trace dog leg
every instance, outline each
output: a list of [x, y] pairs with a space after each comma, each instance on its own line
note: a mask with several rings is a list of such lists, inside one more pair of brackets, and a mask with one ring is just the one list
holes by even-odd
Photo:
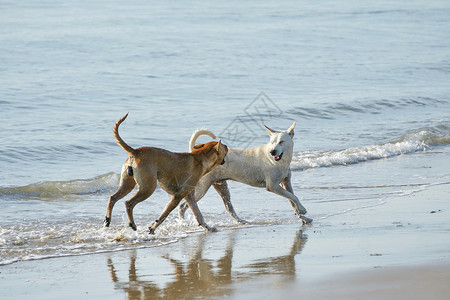
[[301, 219], [303, 224], [308, 224], [312, 223], [312, 219], [305, 216], [307, 212], [306, 210], [295, 195], [284, 189], [279, 186], [272, 187], [272, 188], [268, 190], [279, 195], [286, 197], [289, 201], [296, 215]]
[[136, 232], [137, 228], [134, 221], [133, 212], [134, 207], [140, 202], [141, 202], [150, 197], [156, 188], [156, 182], [152, 182], [148, 184], [150, 186], [146, 189], [139, 189], [137, 193], [131, 198], [127, 201], [125, 202], [127, 214], [128, 214], [129, 222], [129, 226]]
[[279, 185], [275, 185], [271, 186], [267, 186], [267, 190], [284, 197], [288, 199], [290, 202], [297, 216], [301, 217], [302, 215], [307, 213], [306, 209], [303, 206], [295, 195], [288, 191], [284, 189]]
[[270, 184], [268, 181], [267, 184], [266, 189], [269, 191], [284, 197], [288, 199], [293, 207], [296, 214], [299, 215], [306, 214], [307, 212], [306, 210], [295, 195], [289, 191], [282, 188], [280, 185], [276, 184]]
[[[215, 181], [209, 174], [205, 174], [199, 181], [196, 186], [194, 190], [191, 194], [193, 193], [194, 197], [194, 199], [198, 202], [206, 193], [214, 182]], [[179, 206], [178, 210], [178, 214], [180, 218], [184, 219], [184, 217], [185, 213], [189, 206], [186, 202], [184, 202]]]
[[178, 209], [178, 215], [180, 219], [184, 219], [185, 217], [185, 213], [188, 207], [188, 204], [186, 202], [182, 202], [184, 203], [181, 203]]
[[193, 193], [192, 193], [186, 197], [185, 198], [185, 199], [192, 211], [196, 219], [200, 226], [201, 226], [208, 231], [213, 232], [217, 232], [217, 229], [214, 227], [210, 227], [206, 224], [202, 215], [197, 205], [197, 201], [193, 197]]
[[284, 189], [293, 194], [294, 194], [293, 189], [291, 183], [291, 171], [289, 168], [288, 176], [283, 179], [281, 183], [281, 185]]
[[125, 169], [125, 167], [123, 167], [120, 181], [119, 186], [115, 194], [114, 194], [109, 198], [109, 202], [107, 208], [104, 224], [105, 227], [109, 227], [111, 220], [112, 211], [114, 206], [116, 202], [124, 197], [132, 191], [136, 184], [134, 178], [128, 175]]
[[[293, 194], [293, 189], [291, 183], [291, 173], [290, 169], [288, 175], [286, 178], [285, 177], [281, 183], [282, 188], [283, 188], [287, 191]], [[307, 217], [303, 215], [299, 215], [296, 213], [301, 220], [302, 220], [303, 224], [308, 224], [312, 223], [313, 219]], [[297, 212], [297, 207], [291, 202], [290, 202], [295, 212], [296, 210]]]
[[230, 192], [229, 191], [227, 183], [224, 179], [223, 181], [219, 181], [213, 184], [213, 186], [218, 193], [221, 197], [224, 203], [225, 207], [229, 213], [235, 220], [241, 224], [248, 224], [248, 222], [238, 217], [231, 202]]
[[153, 222], [149, 228], [149, 233], [153, 235], [156, 229], [167, 217], [174, 208], [176, 208], [176, 207], [182, 199], [182, 197], [173, 195], [173, 197], [166, 206], [162, 213], [161, 214], [158, 219]]

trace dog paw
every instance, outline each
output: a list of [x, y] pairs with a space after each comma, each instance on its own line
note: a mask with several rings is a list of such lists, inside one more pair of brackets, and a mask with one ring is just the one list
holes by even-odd
[[300, 220], [301, 219], [303, 224], [305, 225], [310, 224], [314, 221], [313, 220], [312, 218], [309, 218], [303, 215], [304, 216], [300, 216]]
[[209, 232], [218, 232], [217, 228], [215, 227], [205, 226], [204, 228]]
[[243, 219], [238, 218], [240, 219], [235, 220], [240, 224], [245, 225], [249, 224], [251, 223]]
[[129, 227], [133, 229], [135, 231], [137, 231], [137, 228], [135, 224], [133, 223], [129, 223]]
[[111, 222], [110, 218], [106, 217], [104, 221], [104, 227], [109, 227], [110, 226], [110, 222]]
[[155, 229], [151, 227], [148, 228], [148, 233], [151, 234], [155, 234]]

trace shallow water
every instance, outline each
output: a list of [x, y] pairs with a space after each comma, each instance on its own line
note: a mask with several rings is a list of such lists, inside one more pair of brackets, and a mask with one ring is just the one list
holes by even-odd
[[[184, 222], [173, 213], [153, 237], [146, 234], [146, 228], [167, 203], [169, 196], [159, 189], [150, 198], [135, 208], [138, 229], [136, 233], [128, 229], [123, 204], [116, 205], [110, 229], [101, 227], [108, 197], [117, 188], [119, 171], [127, 155], [114, 142], [111, 133], [112, 124], [126, 113], [131, 113], [121, 127], [121, 135], [130, 145], [162, 147], [174, 151], [187, 151], [190, 135], [196, 128], [207, 127], [231, 147], [248, 147], [266, 143], [268, 139], [263, 123], [275, 129], [286, 129], [296, 120], [294, 156], [292, 164], [294, 189], [318, 227], [338, 215], [383, 204], [389, 196], [410, 194], [436, 184], [449, 182], [450, 126], [450, 39], [449, 8], [445, 1], [355, 3], [351, 1], [311, 3], [307, 2], [221, 3], [126, 3], [111, 1], [64, 3], [49, 1], [43, 3], [6, 1], [0, 4], [0, 68], [1, 72], [0, 109], [2, 113], [0, 159], [3, 168], [0, 174], [0, 264], [44, 258], [147, 247], [176, 243], [191, 233], [200, 231], [190, 213]], [[264, 190], [230, 183], [233, 202], [239, 215], [251, 222], [251, 226], [298, 223], [287, 201]], [[213, 190], [199, 203], [206, 221], [222, 230], [239, 227], [229, 216]]]

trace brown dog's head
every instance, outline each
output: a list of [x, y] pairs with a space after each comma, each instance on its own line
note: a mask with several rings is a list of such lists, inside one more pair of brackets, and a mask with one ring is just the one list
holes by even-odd
[[212, 167], [214, 167], [218, 165], [223, 165], [225, 162], [225, 157], [228, 152], [228, 147], [220, 141], [218, 142], [209, 142], [205, 144], [199, 144], [194, 146], [194, 151], [192, 152], [203, 152], [209, 154], [207, 155], [211, 155], [211, 154], [215, 156], [214, 162]]
[[224, 144], [221, 143], [221, 141], [220, 139], [214, 147], [217, 152], [218, 156], [216, 163], [223, 165], [225, 162], [225, 157], [228, 152], [228, 147]]

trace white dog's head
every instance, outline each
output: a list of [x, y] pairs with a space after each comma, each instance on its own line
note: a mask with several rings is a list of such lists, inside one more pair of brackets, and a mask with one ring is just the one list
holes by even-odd
[[296, 123], [294, 122], [288, 130], [284, 131], [275, 131], [264, 125], [268, 132], [270, 137], [269, 148], [269, 154], [273, 157], [275, 161], [280, 161], [284, 157], [289, 160], [289, 164], [292, 158], [293, 150], [293, 146], [294, 128]]

